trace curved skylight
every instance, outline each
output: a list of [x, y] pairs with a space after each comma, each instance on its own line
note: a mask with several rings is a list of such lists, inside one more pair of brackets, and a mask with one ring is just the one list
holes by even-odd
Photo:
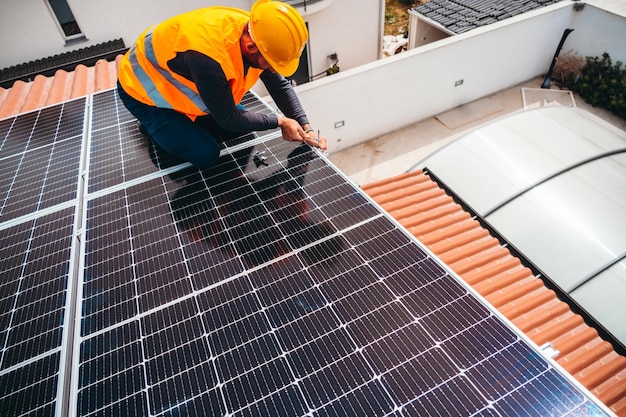
[[545, 107], [512, 115], [480, 128], [458, 139], [418, 164], [420, 168], [427, 167], [455, 193], [487, 221], [553, 281], [567, 292], [623, 343], [626, 343], [626, 329], [621, 322], [626, 315], [626, 230], [626, 133], [582, 110], [568, 107]]

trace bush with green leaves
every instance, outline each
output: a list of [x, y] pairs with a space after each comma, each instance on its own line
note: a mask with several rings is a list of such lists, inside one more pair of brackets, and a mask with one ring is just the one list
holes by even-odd
[[585, 101], [594, 106], [603, 108], [622, 118], [626, 119], [626, 69], [622, 69], [622, 62], [617, 61], [614, 65], [608, 53], [603, 53], [602, 58], [596, 57], [586, 57], [586, 63], [582, 69], [580, 78], [573, 85], [572, 90], [579, 94]]

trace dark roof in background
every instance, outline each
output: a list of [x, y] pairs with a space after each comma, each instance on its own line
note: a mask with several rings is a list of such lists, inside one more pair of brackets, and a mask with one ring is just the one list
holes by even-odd
[[31, 61], [5, 68], [0, 70], [0, 87], [7, 88], [11, 87], [15, 81], [19, 80], [26, 81], [32, 81], [37, 75], [52, 76], [58, 70], [73, 71], [78, 65], [93, 66], [98, 61], [103, 59], [109, 61], [114, 60], [117, 55], [124, 53], [127, 49], [122, 39], [114, 40], [52, 56]]
[[455, 34], [459, 34], [475, 28], [493, 23], [542, 7], [560, 2], [562, 0], [430, 0], [412, 9], [412, 10], [441, 25]]

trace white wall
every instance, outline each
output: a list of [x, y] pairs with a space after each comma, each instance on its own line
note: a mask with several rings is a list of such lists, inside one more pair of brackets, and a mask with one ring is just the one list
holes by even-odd
[[[626, 65], [626, 16], [613, 13], [598, 7], [593, 6], [594, 1], [590, 0], [580, 12], [574, 14], [571, 27], [576, 30], [567, 37], [572, 39], [569, 48], [563, 48], [563, 52], [573, 48], [581, 57], [590, 56], [596, 56], [601, 57], [604, 52], [608, 52], [613, 62], [620, 61]], [[626, 9], [626, 2], [622, 2], [621, 8]]]
[[[311, 76], [325, 72], [334, 62], [327, 58], [331, 53], [337, 53], [339, 61], [338, 65], [342, 71], [374, 61], [378, 59], [382, 41], [382, 33], [380, 33], [384, 18], [381, 14], [380, 5], [385, 0], [333, 0], [328, 6], [320, 10], [316, 8], [310, 8], [308, 13], [303, 13], [305, 20], [308, 24], [310, 38], [309, 45]], [[265, 96], [267, 92], [261, 82], [254, 87], [254, 91], [261, 96]]]
[[429, 43], [443, 39], [453, 35], [453, 34], [433, 24], [432, 23], [413, 11], [409, 11], [409, 38], [408, 49], [412, 49], [416, 47], [425, 45]]
[[[615, 15], [604, 16], [602, 12], [588, 4], [582, 12], [574, 12], [571, 2], [563, 2], [552, 6], [463, 34], [455, 36], [301, 86], [296, 89], [314, 127], [329, 139], [329, 151], [334, 152], [369, 140], [375, 137], [435, 115], [449, 109], [546, 74], [564, 30], [571, 27], [575, 28], [561, 51], [578, 50], [585, 54], [600, 55], [606, 50], [614, 57], [625, 56], [626, 19]], [[463, 80], [463, 84], [455, 88], [457, 80]], [[335, 127], [336, 123], [344, 123], [342, 127]]]
[[[67, 0], [73, 13], [88, 41], [67, 46], [44, 0], [0, 0], [0, 69], [119, 38], [129, 47], [144, 29], [173, 15], [198, 8], [213, 5], [226, 5], [249, 10], [255, 0], [105, 0]], [[380, 4], [385, 0], [326, 0], [307, 7], [307, 12], [299, 9], [309, 24], [311, 34], [310, 49], [310, 62], [313, 74], [324, 71], [332, 63], [325, 57], [334, 52], [338, 52], [341, 69], [348, 69], [377, 59], [380, 45], [379, 33], [382, 22]]]

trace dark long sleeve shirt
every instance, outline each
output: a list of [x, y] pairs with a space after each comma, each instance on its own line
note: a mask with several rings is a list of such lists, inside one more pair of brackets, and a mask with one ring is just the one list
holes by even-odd
[[[278, 117], [274, 114], [263, 114], [239, 109], [233, 98], [229, 83], [219, 63], [207, 56], [195, 51], [189, 51], [179, 54], [167, 63], [170, 69], [178, 74], [195, 83], [202, 99], [208, 108], [209, 112], [220, 126], [228, 130], [237, 131], [258, 131], [272, 129], [278, 127]], [[284, 115], [295, 120], [301, 125], [309, 123], [306, 115], [290, 83], [282, 75], [265, 69], [260, 77], [277, 106]]]

